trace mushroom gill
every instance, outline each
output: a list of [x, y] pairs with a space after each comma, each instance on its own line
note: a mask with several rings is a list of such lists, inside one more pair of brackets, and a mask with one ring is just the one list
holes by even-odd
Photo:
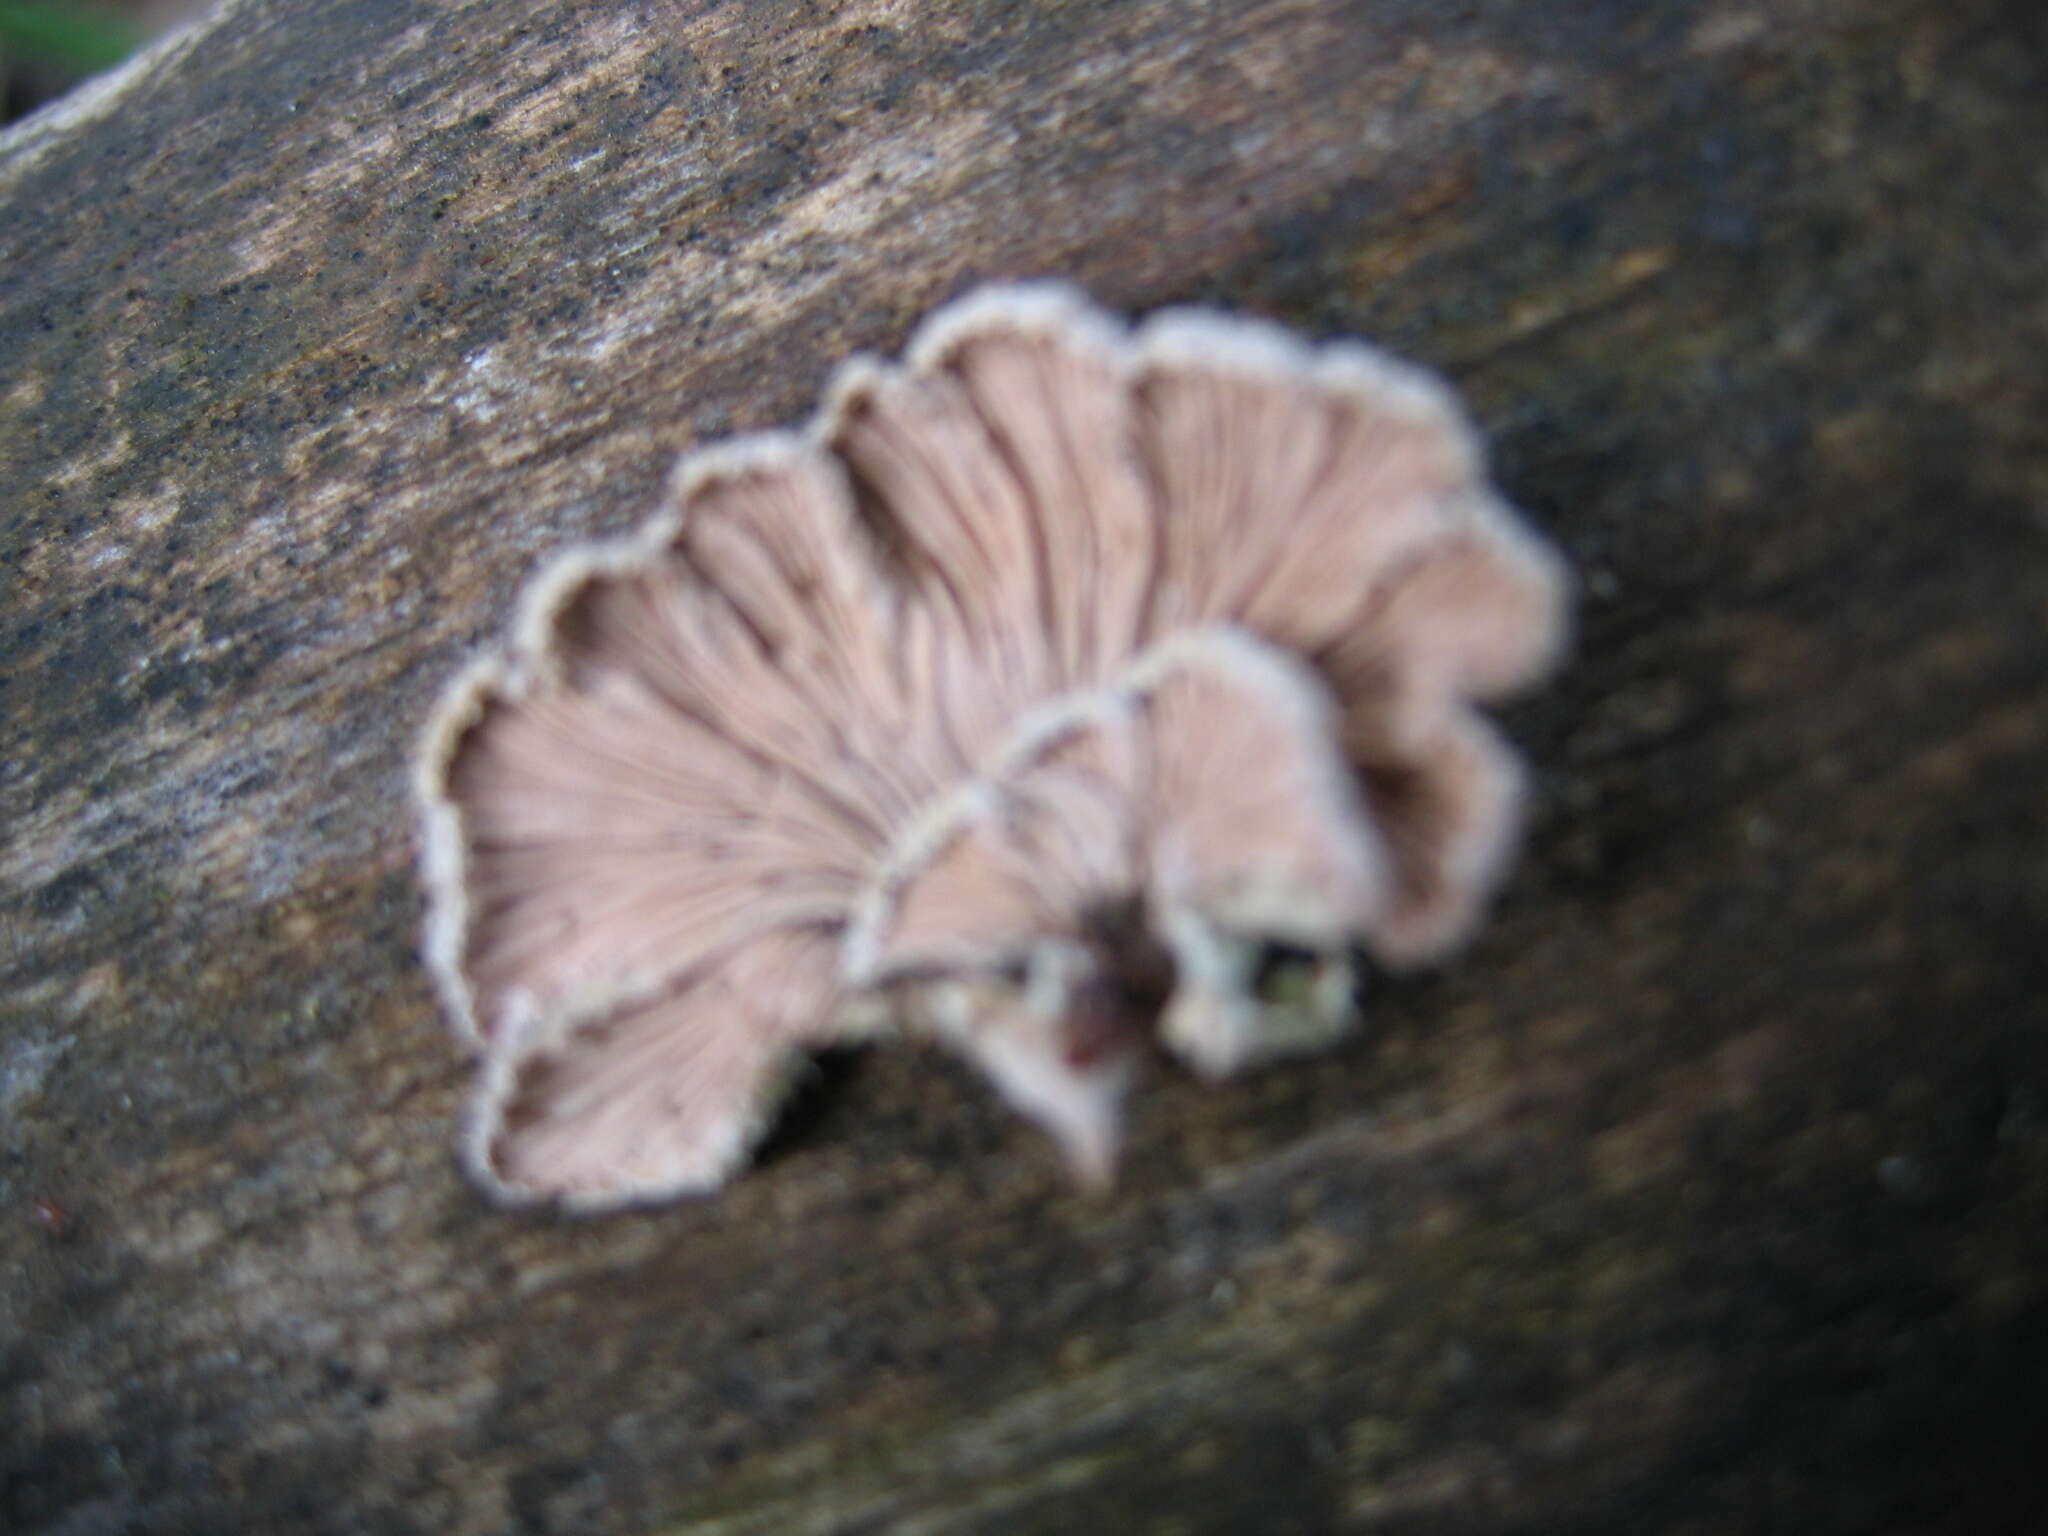
[[498, 1195], [603, 1208], [714, 1188], [745, 1163], [806, 1049], [891, 1024], [959, 1048], [1093, 1180], [1110, 1171], [1123, 1092], [1154, 1040], [1208, 1076], [1330, 1041], [1357, 1020], [1361, 953], [1398, 965], [1438, 958], [1467, 934], [1507, 862], [1520, 794], [1515, 758], [1474, 706], [1534, 680], [1561, 648], [1563, 567], [1486, 485], [1473, 432], [1441, 384], [1356, 343], [1312, 348], [1260, 323], [1170, 310], [1128, 332], [1060, 286], [986, 289], [930, 318], [901, 366], [856, 360], [807, 434], [761, 434], [686, 458], [660, 511], [632, 538], [568, 553], [532, 584], [506, 651], [467, 670], [436, 712], [421, 755], [428, 968], [483, 1068], [468, 1147], [474, 1172]]

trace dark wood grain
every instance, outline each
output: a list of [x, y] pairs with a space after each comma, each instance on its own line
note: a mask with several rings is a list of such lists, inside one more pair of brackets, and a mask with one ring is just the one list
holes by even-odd
[[[246, 0], [86, 98], [0, 138], [0, 1526], [12, 1532], [1278, 1532], [2019, 1531], [2038, 1523], [2048, 1375], [2048, 318], [2045, 31], [2034, 6], [1978, 0], [1513, 3], [713, 4]], [[592, 1222], [495, 1212], [458, 1177], [449, 1148], [465, 1075], [415, 964], [407, 756], [435, 690], [548, 550], [640, 519], [676, 450], [730, 430], [797, 419], [847, 349], [897, 346], [917, 314], [982, 277], [1059, 272], [1128, 309], [1193, 298], [1377, 339], [1441, 368], [1473, 399], [1509, 491], [1570, 551], [1583, 582], [1577, 661], [1509, 722], [1539, 771], [1530, 846], [1494, 923], [1454, 968], [1378, 987], [1373, 1034], [1340, 1054], [1212, 1090], [1168, 1074], [1148, 1086], [1120, 1189], [1077, 1197], [1038, 1138], [946, 1061], [905, 1051], [832, 1061], [763, 1166], [717, 1200]]]

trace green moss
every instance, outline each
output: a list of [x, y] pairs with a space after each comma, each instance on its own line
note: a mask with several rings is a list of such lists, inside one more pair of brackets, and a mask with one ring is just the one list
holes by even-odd
[[141, 45], [142, 37], [125, 19], [87, 7], [66, 5], [9, 3], [0, 5], [0, 51], [16, 52], [26, 58], [82, 75], [99, 72], [118, 64]]

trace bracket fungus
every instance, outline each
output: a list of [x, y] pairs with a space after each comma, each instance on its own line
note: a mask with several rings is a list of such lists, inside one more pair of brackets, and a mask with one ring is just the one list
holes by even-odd
[[1361, 954], [1395, 966], [1439, 957], [1470, 930], [1513, 840], [1520, 785], [1514, 758], [1473, 706], [1533, 680], [1560, 650], [1564, 581], [1561, 563], [1488, 488], [1474, 434], [1443, 385], [1356, 343], [1307, 347], [1267, 324], [1171, 310], [1126, 331], [1061, 286], [986, 289], [927, 320], [901, 366], [855, 360], [806, 433], [757, 435], [686, 457], [658, 514], [634, 536], [568, 553], [531, 585], [508, 648], [460, 677], [434, 716], [420, 759], [429, 970], [483, 1068], [466, 1147], [473, 1170], [497, 1194], [599, 1209], [715, 1188], [743, 1165], [809, 1048], [889, 1030], [929, 1034], [962, 1051], [1094, 1181], [1112, 1166], [1121, 1097], [1153, 1040], [1208, 1077], [1329, 1042], [1356, 1021]]

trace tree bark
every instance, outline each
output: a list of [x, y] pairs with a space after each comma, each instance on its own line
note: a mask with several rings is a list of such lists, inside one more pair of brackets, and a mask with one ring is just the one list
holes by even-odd
[[[2048, 222], [2033, 148], [2048, 140], [2047, 41], [2036, 7], [1990, 0], [996, 4], [231, 0], [213, 19], [0, 139], [0, 1527], [26, 1532], [1614, 1531], [2015, 1531], [2046, 1516], [2031, 1459], [2048, 1421], [2048, 797]], [[1529, 846], [1493, 923], [1454, 967], [1377, 986], [1370, 1035], [1338, 1054], [1210, 1089], [1166, 1072], [1147, 1085], [1118, 1190], [1077, 1195], [1040, 1139], [936, 1053], [882, 1051], [831, 1062], [761, 1166], [717, 1198], [601, 1221], [498, 1212], [461, 1179], [450, 1150], [468, 1073], [417, 968], [407, 777], [413, 737], [440, 685], [550, 550], [642, 519], [678, 449], [805, 414], [830, 365], [982, 278], [1046, 272], [1130, 310], [1193, 299], [1377, 340], [1447, 372], [1490, 432], [1501, 482], [1569, 550], [1583, 585], [1573, 667], [1508, 721], [1538, 770]]]

